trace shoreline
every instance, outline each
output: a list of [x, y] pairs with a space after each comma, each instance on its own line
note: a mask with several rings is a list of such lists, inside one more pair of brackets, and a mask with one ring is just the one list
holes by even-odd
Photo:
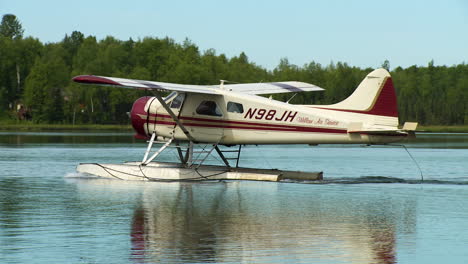
[[455, 125], [451, 126], [439, 125], [431, 125], [423, 126], [419, 125], [416, 131], [417, 132], [437, 133], [468, 133], [468, 125]]
[[32, 123], [24, 124], [0, 124], [0, 131], [122, 131], [129, 132], [133, 131], [132, 125], [108, 125], [86, 124], [75, 125], [63, 124], [30, 124]]

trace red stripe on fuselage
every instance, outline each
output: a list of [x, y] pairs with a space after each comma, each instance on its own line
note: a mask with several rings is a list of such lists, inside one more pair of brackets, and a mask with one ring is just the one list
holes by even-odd
[[[308, 127], [298, 126], [281, 125], [261, 123], [224, 120], [211, 119], [188, 117], [179, 117], [180, 120], [195, 121], [215, 123], [217, 124], [184, 123], [184, 126], [195, 126], [202, 127], [223, 128], [240, 129], [255, 130], [280, 131], [297, 132], [309, 132], [332, 133], [347, 133], [347, 130], [327, 128]], [[153, 124], [176, 125], [175, 121], [161, 121], [149, 120], [149, 122]], [[153, 117], [172, 118], [168, 115], [156, 114], [150, 114]], [[250, 125], [250, 127], [240, 126], [238, 125]]]

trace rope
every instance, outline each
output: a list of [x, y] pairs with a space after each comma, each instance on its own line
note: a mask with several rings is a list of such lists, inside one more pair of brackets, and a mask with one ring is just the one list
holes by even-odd
[[418, 168], [420, 173], [421, 178], [421, 182], [424, 182], [424, 178], [422, 170], [418, 163], [411, 153], [409, 151], [405, 145], [401, 144], [402, 145], [396, 145], [394, 146], [399, 146], [403, 147], [414, 162]]
[[421, 178], [421, 183], [424, 182], [424, 177], [423, 172], [420, 166], [416, 160], [405, 145], [401, 144], [390, 144], [388, 145], [394, 146], [398, 146], [403, 147], [406, 151], [417, 167], [419, 171]]

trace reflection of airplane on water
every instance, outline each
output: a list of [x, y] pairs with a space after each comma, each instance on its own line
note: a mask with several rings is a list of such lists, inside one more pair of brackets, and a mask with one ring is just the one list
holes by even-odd
[[[415, 221], [414, 216], [410, 211], [395, 211], [393, 206], [404, 206], [409, 201], [390, 201], [380, 194], [364, 198], [348, 193], [340, 198], [334, 193], [300, 193], [301, 188], [281, 190], [281, 186], [269, 184], [233, 182], [224, 184], [159, 184], [144, 189], [141, 204], [134, 212], [131, 237], [132, 247], [132, 255], [135, 261], [143, 260], [165, 262], [256, 262], [268, 263], [286, 259], [296, 263], [314, 259], [329, 260], [333, 262], [372, 263], [396, 263], [396, 238], [397, 228], [402, 226], [406, 230], [414, 230]], [[398, 219], [405, 219], [402, 224]], [[321, 199], [328, 200], [325, 204]]]

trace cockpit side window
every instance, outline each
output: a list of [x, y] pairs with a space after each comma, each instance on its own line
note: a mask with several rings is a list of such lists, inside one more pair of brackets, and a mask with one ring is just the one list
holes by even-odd
[[233, 113], [242, 113], [244, 112], [243, 105], [239, 103], [233, 102], [228, 102], [227, 105], [227, 111]]
[[181, 106], [184, 100], [185, 96], [185, 94], [178, 94], [176, 98], [174, 98], [174, 101], [173, 99], [170, 105], [170, 108], [177, 109], [179, 109]]
[[222, 113], [220, 109], [214, 101], [202, 101], [198, 107], [197, 106], [196, 113], [202, 115], [218, 116], [222, 116]]

